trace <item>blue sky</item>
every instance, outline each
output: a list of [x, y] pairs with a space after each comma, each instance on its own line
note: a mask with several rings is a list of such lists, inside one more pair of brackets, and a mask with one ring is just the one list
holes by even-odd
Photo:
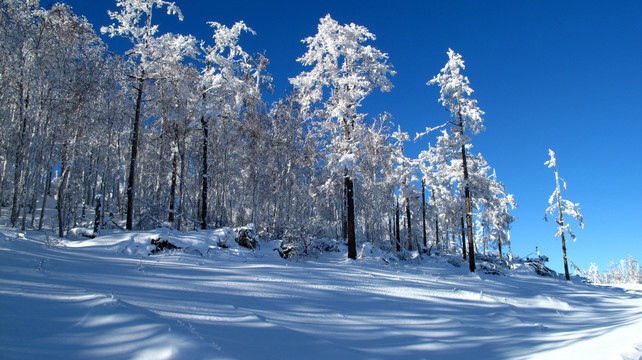
[[[269, 70], [275, 78], [275, 96], [281, 96], [288, 88], [288, 78], [295, 76], [304, 69], [294, 60], [306, 51], [301, 39], [315, 34], [319, 19], [329, 13], [342, 24], [352, 22], [365, 26], [377, 36], [374, 46], [387, 53], [397, 73], [392, 79], [395, 88], [389, 93], [374, 93], [364, 103], [362, 111], [374, 116], [386, 110], [411, 135], [447, 120], [448, 115], [437, 101], [440, 89], [424, 85], [446, 64], [448, 47], [463, 55], [467, 67], [464, 73], [469, 79], [480, 108], [485, 111], [486, 132], [473, 137], [474, 151], [482, 153], [520, 205], [513, 213], [518, 219], [511, 234], [514, 254], [533, 257], [536, 246], [549, 257], [552, 268], [562, 272], [562, 253], [554, 223], [543, 220], [548, 198], [554, 189], [554, 173], [544, 165], [549, 147], [556, 152], [560, 174], [569, 183], [565, 198], [580, 203], [586, 226], [581, 230], [572, 222], [578, 239], [568, 245], [568, 257], [585, 271], [593, 261], [604, 271], [610, 262], [624, 259], [629, 253], [642, 262], [641, 209], [642, 160], [639, 146], [642, 130], [642, 1], [378, 1], [208, 1], [176, 0], [186, 19], [182, 22], [158, 12], [155, 18], [160, 24], [161, 30], [193, 35], [206, 41], [212, 37], [206, 21], [215, 21], [230, 25], [242, 19], [258, 33], [242, 36], [241, 45], [249, 52], [264, 52], [270, 60]], [[110, 23], [106, 10], [116, 10], [116, 0], [66, 0], [78, 14], [85, 15], [96, 28]], [[407, 147], [414, 157], [435, 137], [428, 136]], [[105, 39], [113, 51], [122, 53], [128, 44], [121, 40]]]

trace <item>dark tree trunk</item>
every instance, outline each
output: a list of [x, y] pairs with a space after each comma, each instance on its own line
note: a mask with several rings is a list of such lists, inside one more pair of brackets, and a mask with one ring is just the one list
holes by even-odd
[[561, 239], [562, 243], [563, 255], [564, 268], [565, 272], [565, 277], [567, 281], [570, 281], [570, 277], [568, 265], [567, 260], [566, 243], [564, 234], [562, 231]]
[[347, 213], [347, 226], [348, 248], [348, 257], [351, 259], [356, 259], [357, 254], [356, 247], [355, 220], [354, 197], [354, 187], [353, 182], [346, 169], [345, 182], [346, 191]]
[[94, 228], [93, 230], [94, 234], [98, 233], [100, 228], [101, 220], [101, 208], [102, 206], [101, 201], [101, 197], [100, 195], [95, 197], [96, 204], [95, 209], [95, 215]]
[[[556, 184], [557, 194], [557, 204], [559, 212], [559, 218], [556, 218], [556, 222], [560, 228], [564, 227], [564, 216], [561, 203], [562, 199], [561, 196], [561, 192], [559, 182], [559, 177], [556, 165], [554, 169], [555, 171]], [[567, 256], [565, 236], [565, 231], [561, 231], [561, 236], [563, 255], [563, 259], [565, 274], [566, 281], [570, 281], [570, 277], [567, 260]]]
[[467, 258], [467, 253], [466, 248], [467, 250], [466, 242], [465, 229], [464, 222], [464, 218], [462, 214], [461, 221], [461, 228], [460, 226], [461, 232], [462, 249], [463, 259], [466, 260]]
[[173, 224], [175, 220], [175, 212], [177, 185], [178, 160], [178, 153], [174, 151], [172, 159], [172, 170], [170, 192], [170, 200], [169, 209], [168, 222]]
[[[466, 207], [465, 212], [468, 242], [469, 264], [469, 268], [471, 272], [475, 272], [476, 268], [475, 261], [475, 249], [472, 224], [472, 204], [470, 192], [469, 176], [468, 171], [465, 144], [461, 144], [462, 161], [465, 204]], [[464, 132], [463, 121], [461, 113], [458, 113], [459, 119], [459, 130], [463, 138]]]
[[64, 194], [69, 174], [69, 167], [65, 166], [61, 175], [61, 179], [60, 184], [58, 189], [57, 200], [58, 223], [59, 225], [59, 236], [60, 238], [64, 237], [65, 221], [65, 200], [64, 202], [65, 194]]
[[203, 115], [201, 118], [201, 122], [203, 130], [203, 140], [202, 149], [203, 153], [202, 172], [202, 182], [201, 205], [201, 229], [207, 229], [207, 219], [208, 197], [208, 144], [209, 134], [208, 123], [207, 118]]
[[406, 212], [406, 218], [407, 232], [408, 250], [411, 251], [412, 249], [412, 237], [411, 224], [411, 220], [410, 203], [409, 198], [405, 198]]
[[498, 240], [498, 244], [499, 258], [500, 260], [504, 260], [503, 259], [502, 249], [501, 240]]
[[475, 249], [473, 236], [472, 219], [472, 204], [470, 192], [469, 178], [468, 173], [466, 156], [465, 145], [462, 145], [461, 152], [462, 150], [462, 157], [464, 176], [465, 191], [466, 213], [466, 222], [468, 242], [469, 262], [469, 268], [471, 272], [475, 272], [476, 268], [475, 261]]
[[138, 79], [136, 106], [134, 120], [132, 126], [131, 156], [129, 169], [129, 173], [127, 185], [127, 199], [126, 230], [133, 230], [134, 202], [135, 185], [136, 173], [136, 166], [138, 150], [138, 146], [139, 126], [142, 102], [144, 79], [145, 74], [142, 70], [141, 75]]

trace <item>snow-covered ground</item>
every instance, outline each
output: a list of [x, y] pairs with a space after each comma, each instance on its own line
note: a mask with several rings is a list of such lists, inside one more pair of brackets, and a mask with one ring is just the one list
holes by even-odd
[[[428, 256], [404, 262], [371, 248], [366, 248], [360, 260], [347, 260], [344, 252], [325, 253], [321, 256], [295, 260], [282, 260], [271, 243], [265, 243], [255, 252], [233, 245], [226, 249], [214, 245], [233, 237], [230, 230], [215, 230], [181, 234], [167, 230], [130, 232], [112, 231], [90, 240], [79, 236], [60, 242], [44, 233], [28, 232], [20, 236], [16, 230], [0, 226], [0, 359], [436, 359], [642, 359], [642, 290], [583, 284], [577, 279], [571, 283], [537, 275], [523, 264], [503, 275], [472, 274], [448, 257]], [[148, 256], [153, 238], [167, 239], [187, 250]]]

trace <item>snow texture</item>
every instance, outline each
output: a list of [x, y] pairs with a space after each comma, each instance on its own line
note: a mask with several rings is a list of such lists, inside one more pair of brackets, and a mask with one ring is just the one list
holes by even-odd
[[[223, 229], [184, 233], [168, 230], [129, 232], [117, 230], [90, 239], [78, 236], [65, 240], [54, 239], [43, 233], [27, 231], [21, 238], [14, 229], [0, 228], [0, 353], [3, 359], [126, 359], [284, 359], [288, 358], [331, 359], [642, 359], [642, 290], [590, 285], [575, 277], [572, 282], [537, 275], [524, 263], [503, 270], [504, 276], [470, 273], [458, 257], [409, 255], [404, 261], [366, 244], [358, 260], [347, 260], [343, 244], [341, 252], [327, 252], [318, 257], [299, 257], [296, 261], [282, 259], [274, 249], [279, 242], [264, 243], [255, 251], [235, 246], [233, 229]], [[164, 239], [182, 248], [150, 256], [152, 239]]]

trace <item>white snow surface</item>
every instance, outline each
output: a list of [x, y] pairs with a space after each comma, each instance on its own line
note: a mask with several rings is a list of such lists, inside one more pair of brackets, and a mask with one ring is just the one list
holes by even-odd
[[[280, 259], [273, 243], [263, 242], [256, 252], [236, 246], [218, 247], [219, 239], [235, 246], [231, 229], [180, 233], [169, 230], [126, 232], [112, 230], [91, 240], [80, 236], [61, 241], [43, 233], [26, 231], [21, 238], [14, 229], [0, 227], [0, 358], [5, 359], [621, 359], [642, 359], [642, 290], [584, 284], [577, 277], [571, 282], [538, 276], [524, 264], [502, 275], [470, 274], [466, 266], [456, 267], [452, 257], [428, 256], [401, 261], [368, 245], [359, 260], [347, 260], [344, 251], [293, 260]], [[161, 238], [185, 248], [150, 256], [152, 238]]]

